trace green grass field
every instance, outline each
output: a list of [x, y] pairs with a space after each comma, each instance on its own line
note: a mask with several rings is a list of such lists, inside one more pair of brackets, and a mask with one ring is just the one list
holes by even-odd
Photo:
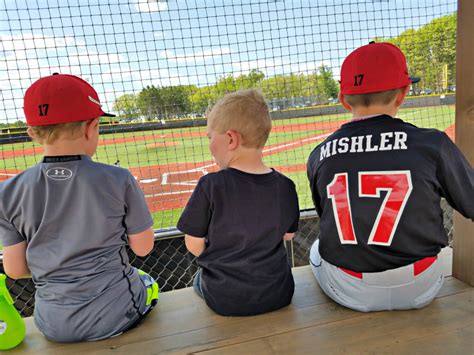
[[[189, 162], [207, 162], [213, 159], [208, 150], [208, 140], [205, 135], [201, 136], [184, 137], [181, 135], [201, 133], [206, 131], [206, 127], [185, 128], [103, 135], [100, 139], [109, 139], [133, 138], [135, 141], [99, 146], [94, 160], [112, 165], [118, 159], [122, 167], [129, 168], [171, 164]], [[292, 130], [291, 126], [351, 119], [349, 114], [337, 114], [337, 115], [297, 118], [274, 121], [274, 126], [279, 128], [278, 132], [271, 134], [267, 146], [284, 144], [290, 141], [312, 137], [319, 135], [322, 131], [317, 129], [299, 130]], [[431, 128], [436, 128], [443, 131], [454, 123], [454, 107], [448, 106], [439, 106], [435, 107], [425, 107], [401, 110], [398, 116], [404, 120], [420, 127]], [[41, 148], [36, 144], [30, 142], [23, 143], [0, 145], [0, 153], [11, 151], [19, 152], [19, 156], [2, 160], [0, 164], [0, 170], [8, 169], [23, 170], [41, 160]], [[309, 154], [317, 144], [315, 141], [264, 157], [267, 166], [282, 166], [300, 164], [305, 164]], [[312, 204], [306, 175], [305, 171], [286, 174], [294, 180], [298, 190], [301, 208], [311, 208]], [[174, 209], [167, 211], [154, 213], [155, 228], [165, 228], [175, 225], [182, 209]], [[37, 146], [37, 155], [22, 156], [20, 152]], [[169, 143], [174, 142], [175, 146], [146, 147], [151, 144]], [[282, 130], [287, 125], [288, 130]], [[142, 139], [151, 136], [149, 140]]]

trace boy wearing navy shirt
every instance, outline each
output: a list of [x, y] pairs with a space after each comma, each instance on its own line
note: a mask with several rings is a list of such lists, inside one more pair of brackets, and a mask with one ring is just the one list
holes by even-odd
[[191, 253], [197, 256], [200, 270], [195, 277], [194, 287], [196, 291], [216, 313], [229, 316], [246, 316], [268, 312], [287, 306], [291, 301], [294, 290], [294, 283], [283, 240], [290, 240], [298, 228], [299, 210], [295, 185], [290, 179], [265, 165], [262, 160], [262, 151], [271, 130], [271, 120], [265, 100], [260, 93], [254, 90], [245, 90], [229, 94], [215, 104], [208, 116], [209, 148], [221, 171], [201, 177], [178, 223], [178, 229], [185, 233], [186, 246]]
[[354, 50], [344, 61], [341, 70], [341, 87], [339, 97], [341, 104], [353, 114], [353, 120], [344, 125], [316, 147], [309, 157], [307, 168], [314, 203], [320, 218], [320, 237], [311, 248], [310, 259], [315, 277], [326, 294], [341, 305], [361, 311], [370, 311], [420, 308], [430, 303], [444, 283], [441, 263], [437, 256], [442, 247], [448, 246], [448, 238], [444, 228], [440, 200], [443, 196], [454, 208], [467, 218], [474, 219], [474, 171], [460, 151], [446, 134], [435, 129], [422, 129], [396, 118], [396, 114], [410, 88], [410, 84], [419, 80], [408, 75], [405, 57], [399, 48], [389, 43], [372, 43]]

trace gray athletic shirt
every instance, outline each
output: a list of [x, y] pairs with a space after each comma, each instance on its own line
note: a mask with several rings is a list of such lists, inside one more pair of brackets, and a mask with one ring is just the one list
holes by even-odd
[[38, 327], [47, 337], [57, 341], [74, 341], [106, 337], [115, 334], [135, 320], [145, 307], [146, 291], [135, 270], [130, 265], [126, 250], [127, 234], [139, 233], [151, 227], [153, 223], [142, 192], [134, 178], [126, 169], [94, 162], [87, 156], [45, 157], [41, 163], [0, 184], [0, 234], [4, 247], [27, 241], [26, 258], [36, 287], [35, 306], [35, 321]]

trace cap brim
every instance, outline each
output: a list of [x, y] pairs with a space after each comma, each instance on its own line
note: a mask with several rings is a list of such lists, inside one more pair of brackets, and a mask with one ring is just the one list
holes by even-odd
[[410, 76], [411, 83], [416, 83], [420, 81], [421, 79], [420, 77], [414, 76]]
[[100, 116], [103, 117], [116, 117], [116, 116], [115, 114], [105, 113], [105, 112]]

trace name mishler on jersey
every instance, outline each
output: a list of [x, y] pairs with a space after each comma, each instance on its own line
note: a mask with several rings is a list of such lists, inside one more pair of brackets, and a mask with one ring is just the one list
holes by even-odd
[[[374, 144], [372, 140], [373, 135], [354, 136], [350, 137], [344, 137], [332, 140], [322, 145], [320, 149], [320, 162], [325, 158], [339, 154], [346, 153], [352, 153], [375, 152], [379, 151], [402, 150], [408, 149], [406, 144], [407, 138], [407, 134], [404, 132], [397, 131], [395, 132], [384, 132], [380, 134], [379, 144]], [[375, 138], [374, 141], [378, 141]]]

